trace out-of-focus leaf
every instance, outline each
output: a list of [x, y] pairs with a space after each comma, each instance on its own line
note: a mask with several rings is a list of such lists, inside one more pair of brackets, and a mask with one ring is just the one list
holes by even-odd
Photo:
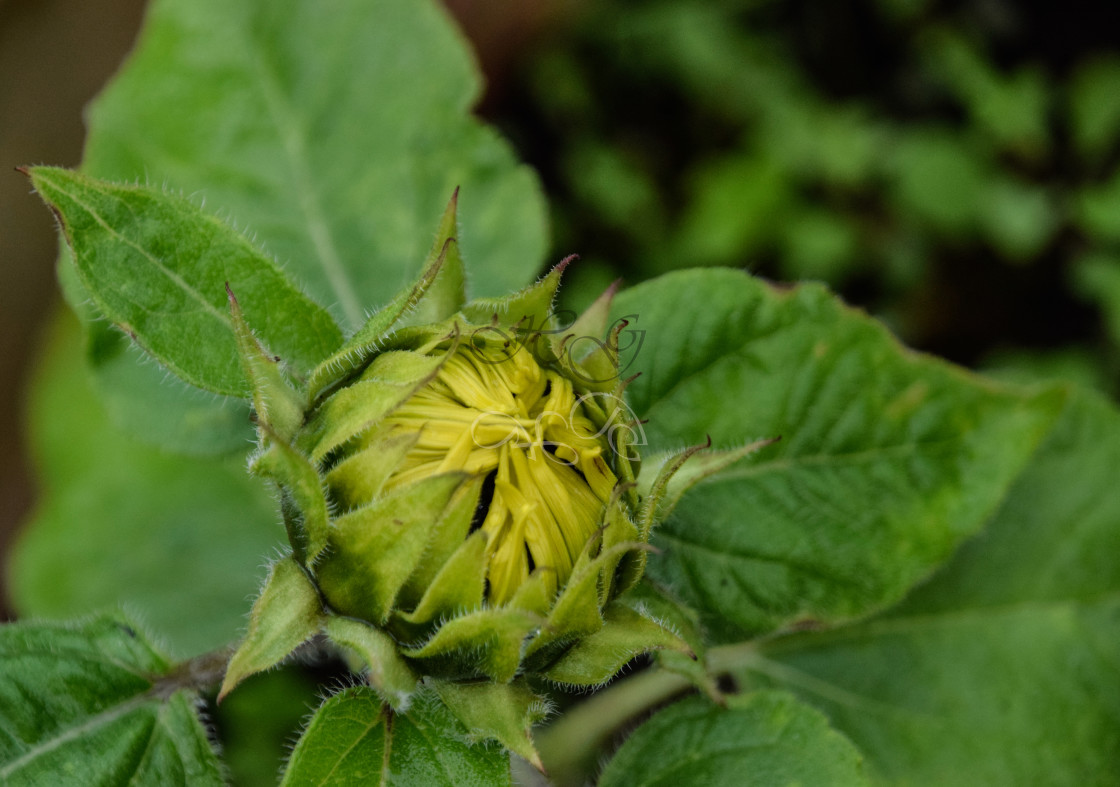
[[1076, 211], [1076, 218], [1082, 229], [1095, 240], [1109, 242], [1120, 242], [1120, 167], [1106, 181], [1086, 188], [1077, 196]]
[[1082, 62], [1075, 70], [1070, 88], [1069, 101], [1070, 123], [1074, 141], [1083, 157], [1094, 163], [1115, 147], [1120, 138], [1120, 57], [1110, 55]]
[[973, 230], [983, 196], [984, 183], [990, 174], [991, 165], [977, 154], [963, 139], [946, 131], [923, 127], [900, 138], [889, 162], [893, 191], [900, 207], [940, 232], [955, 236], [963, 235]]
[[858, 626], [776, 640], [762, 646], [757, 671], [821, 707], [866, 755], [878, 781], [884, 784], [1111, 785], [1116, 781], [1120, 729], [1120, 496], [1115, 494], [1116, 468], [1120, 466], [1120, 413], [1104, 399], [1079, 392], [1069, 402], [1056, 427], [1012, 489], [995, 519], [928, 583], [918, 588], [900, 607]]
[[250, 599], [261, 578], [265, 557], [285, 537], [269, 494], [260, 482], [248, 476], [240, 459], [217, 460], [173, 456], [139, 444], [117, 431], [108, 421], [91, 386], [82, 356], [79, 327], [68, 315], [57, 322], [32, 388], [31, 435], [42, 484], [42, 501], [11, 553], [9, 588], [13, 604], [21, 614], [65, 617], [123, 603], [160, 631], [177, 651], [194, 654], [232, 642], [242, 627]]
[[151, 6], [139, 44], [121, 73], [93, 104], [83, 171], [114, 180], [150, 179], [205, 198], [206, 206], [249, 230], [320, 302], [327, 304], [345, 329], [357, 329], [367, 310], [383, 302], [409, 281], [424, 258], [434, 230], [455, 187], [462, 186], [460, 245], [478, 295], [499, 295], [530, 280], [541, 263], [545, 242], [543, 202], [533, 174], [516, 163], [508, 147], [493, 131], [467, 116], [480, 91], [480, 80], [464, 41], [442, 8], [429, 0], [330, 0], [326, 3], [202, 0], [158, 0]]

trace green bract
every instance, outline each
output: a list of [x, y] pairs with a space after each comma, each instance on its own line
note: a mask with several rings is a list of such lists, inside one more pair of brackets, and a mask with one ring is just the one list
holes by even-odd
[[305, 640], [321, 632], [366, 664], [370, 682], [393, 708], [403, 708], [425, 679], [466, 725], [539, 763], [527, 734], [543, 707], [520, 677], [531, 673], [566, 685], [593, 686], [606, 682], [631, 658], [657, 648], [690, 649], [679, 637], [625, 597], [642, 576], [650, 531], [688, 484], [744, 452], [690, 463], [689, 472], [677, 474], [692, 448], [638, 477], [641, 428], [624, 403], [618, 348], [627, 320], [607, 326], [613, 288], [572, 324], [562, 326], [551, 310], [566, 260], [535, 285], [505, 298], [466, 302], [452, 198], [419, 281], [371, 316], [362, 328], [299, 383], [253, 335], [232, 292], [229, 305], [252, 395], [260, 442], [250, 469], [276, 483], [293, 553], [276, 564], [252, 612], [248, 635], [230, 663], [222, 694], [247, 675], [273, 665]]

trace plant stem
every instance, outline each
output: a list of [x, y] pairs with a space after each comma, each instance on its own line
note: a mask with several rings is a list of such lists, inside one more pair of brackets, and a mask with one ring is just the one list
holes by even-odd
[[599, 749], [613, 732], [640, 713], [690, 689], [692, 684], [684, 676], [657, 669], [652, 669], [618, 682], [567, 712], [554, 724], [542, 731], [538, 740], [538, 748], [550, 777], [556, 785], [581, 784], [587, 767], [592, 763]]
[[177, 691], [184, 689], [203, 690], [217, 686], [223, 678], [233, 649], [227, 647], [199, 655], [175, 665], [167, 674], [160, 676], [151, 689], [151, 694], [163, 698], [169, 697]]
[[[695, 687], [688, 677], [655, 666], [648, 670], [614, 684], [567, 712], [538, 735], [537, 746], [553, 784], [562, 786], [583, 784], [601, 749], [611, 736], [628, 722], [645, 712]], [[710, 649], [703, 658], [708, 674], [718, 677], [755, 662], [757, 655], [754, 643], [740, 643]]]

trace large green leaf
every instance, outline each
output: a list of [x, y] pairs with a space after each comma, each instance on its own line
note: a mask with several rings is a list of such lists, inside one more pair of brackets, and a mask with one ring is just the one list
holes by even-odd
[[283, 779], [282, 785], [381, 785], [427, 787], [471, 787], [497, 787], [510, 784], [509, 755], [498, 747], [467, 743], [467, 732], [438, 700], [429, 695], [423, 696], [408, 714], [393, 714], [371, 688], [354, 686], [331, 697], [319, 708], [293, 752]]
[[762, 437], [782, 439], [694, 487], [653, 537], [663, 554], [650, 557], [650, 572], [699, 609], [716, 640], [731, 641], [797, 622], [838, 622], [885, 606], [934, 569], [991, 514], [1052, 418], [1059, 397], [1023, 397], [931, 358], [907, 352], [882, 327], [812, 284], [781, 291], [737, 271], [700, 270], [668, 275], [619, 295], [612, 312], [632, 316], [632, 329], [646, 332], [628, 369], [643, 373], [627, 390], [637, 416], [645, 420], [646, 453], [700, 443], [710, 434], [715, 448], [739, 447]]
[[58, 322], [32, 389], [31, 434], [41, 478], [43, 501], [12, 552], [9, 577], [12, 602], [20, 614], [65, 617], [123, 603], [161, 631], [175, 649], [191, 654], [233, 642], [243, 626], [248, 603], [260, 581], [265, 555], [283, 540], [284, 534], [265, 486], [248, 476], [241, 460], [216, 461], [174, 456], [143, 446], [120, 434], [107, 420], [91, 388], [83, 360], [77, 323], [70, 317]]
[[441, 7], [432, 0], [330, 0], [312, 3], [299, 0], [156, 0], [151, 7], [139, 45], [122, 71], [89, 110], [90, 129], [83, 166], [87, 174], [115, 180], [145, 179], [203, 197], [207, 208], [245, 228], [351, 331], [361, 324], [366, 310], [387, 300], [414, 277], [454, 187], [462, 186], [460, 245], [478, 295], [499, 295], [529, 280], [540, 266], [545, 246], [544, 205], [533, 173], [516, 163], [506, 142], [467, 114], [480, 93], [480, 80], [467, 46]]
[[192, 693], [156, 682], [172, 666], [138, 632], [134, 624], [119, 616], [103, 616], [78, 624], [27, 622], [0, 627], [0, 783], [11, 786], [24, 785], [81, 786], [95, 784], [223, 785], [219, 762], [194, 711]]
[[714, 787], [813, 785], [836, 787], [867, 785], [860, 754], [852, 744], [829, 726], [825, 716], [784, 692], [766, 691], [731, 698], [725, 709], [696, 696], [660, 711], [632, 734], [605, 768], [598, 787], [669, 787], [686, 784]]
[[1056, 428], [1011, 491], [999, 513], [980, 536], [964, 545], [952, 562], [893, 611], [860, 625], [830, 632], [779, 639], [763, 647], [757, 669], [819, 705], [865, 753], [883, 784], [1114, 785], [1120, 772], [1120, 499], [1115, 490], [1120, 463], [1120, 415], [1114, 407], [1086, 393], [1071, 400]]
[[264, 344], [299, 371], [308, 372], [340, 344], [342, 337], [329, 314], [299, 291], [268, 256], [231, 228], [183, 198], [151, 188], [113, 184], [57, 168], [36, 167], [29, 172], [34, 187], [60, 219], [82, 283], [104, 315], [188, 383], [217, 393], [247, 396], [250, 390], [241, 363], [229, 313], [227, 287], [232, 287], [243, 303], [242, 308]]

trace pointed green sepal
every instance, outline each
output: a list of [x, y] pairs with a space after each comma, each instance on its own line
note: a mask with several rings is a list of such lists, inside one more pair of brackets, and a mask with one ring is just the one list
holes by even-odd
[[604, 611], [604, 625], [599, 631], [578, 641], [549, 668], [542, 673], [544, 677], [558, 684], [580, 687], [594, 687], [603, 685], [613, 677], [633, 658], [655, 650], [672, 649], [691, 656], [691, 650], [685, 641], [667, 628], [617, 600]]
[[755, 441], [739, 448], [717, 451], [709, 451], [710, 443], [690, 447], [679, 452], [664, 454], [646, 461], [639, 476], [638, 487], [642, 492], [643, 504], [639, 516], [639, 525], [643, 539], [648, 538], [654, 524], [664, 519], [675, 507], [685, 492], [701, 481], [721, 471], [737, 461], [778, 441], [780, 437]]
[[468, 476], [452, 494], [447, 507], [431, 532], [424, 554], [424, 558], [411, 575], [402, 590], [398, 602], [398, 607], [412, 609], [418, 607], [438, 575], [454, 553], [463, 547], [468, 538], [484, 481], [483, 476]]
[[502, 298], [476, 299], [466, 304], [462, 311], [469, 321], [484, 325], [496, 323], [497, 329], [517, 327], [528, 332], [537, 331], [549, 327], [552, 305], [564, 271], [574, 257], [568, 257], [563, 260], [538, 282], [518, 292]]
[[489, 554], [488, 541], [486, 531], [478, 530], [459, 546], [442, 567], [413, 611], [399, 614], [400, 618], [408, 624], [419, 626], [432, 623], [440, 618], [449, 618], [466, 610], [480, 608], [483, 603]]
[[383, 348], [386, 338], [395, 331], [413, 323], [407, 319], [411, 312], [417, 308], [428, 291], [439, 278], [442, 269], [450, 254], [452, 263], [459, 271], [450, 275], [439, 299], [441, 303], [453, 301], [454, 279], [462, 279], [463, 273], [456, 242], [449, 238], [444, 241], [438, 255], [424, 269], [414, 285], [396, 296], [387, 304], [372, 315], [362, 327], [334, 353], [311, 372], [308, 386], [310, 401], [316, 401], [330, 388], [348, 379], [361, 370]]
[[609, 324], [609, 314], [612, 301], [621, 283], [620, 279], [613, 282], [568, 328], [558, 340], [564, 347], [563, 356], [578, 362], [600, 347]]
[[[621, 387], [619, 337], [621, 333], [630, 323], [623, 318], [617, 322], [605, 340], [601, 340], [588, 338], [581, 342], [574, 338], [565, 345], [570, 375], [591, 390], [604, 393], [614, 392]], [[577, 349], [583, 353], [577, 363], [573, 354]], [[589, 347], [581, 347], [584, 343]]]
[[542, 619], [546, 617], [556, 597], [555, 587], [556, 583], [555, 570], [550, 567], [542, 567], [535, 569], [529, 577], [518, 588], [509, 602], [508, 606], [539, 615]]
[[438, 372], [446, 356], [426, 356], [408, 352], [409, 361], [392, 364], [396, 368], [408, 365], [410, 375], [397, 377], [372, 375], [337, 392], [317, 410], [308, 426], [303, 445], [315, 461], [321, 461], [333, 451], [354, 437], [374, 428]]
[[394, 711], [403, 712], [407, 709], [418, 686], [418, 678], [410, 667], [399, 654], [397, 644], [390, 635], [363, 621], [331, 614], [327, 619], [325, 632], [332, 641], [355, 652], [367, 666], [367, 681]]
[[531, 731], [532, 726], [546, 717], [550, 710], [548, 702], [531, 691], [521, 678], [507, 684], [498, 684], [486, 682], [465, 683], [430, 680], [429, 683], [450, 710], [478, 741], [494, 739], [506, 748], [522, 757], [543, 773], [543, 764], [533, 742]]
[[274, 563], [260, 595], [252, 607], [247, 635], [230, 660], [218, 697], [219, 702], [239, 683], [246, 677], [274, 666], [295, 650], [298, 646], [319, 632], [324, 622], [324, 615], [320, 598], [313, 584], [304, 571], [291, 556]]
[[[632, 522], [621, 499], [624, 490], [619, 489], [608, 504], [605, 516], [606, 523], [603, 532], [602, 548], [609, 550], [619, 544], [638, 542], [639, 538], [639, 530], [636, 524]], [[629, 550], [617, 554], [603, 566], [600, 588], [600, 597], [601, 605], [605, 605], [609, 599], [616, 597], [629, 588], [630, 579], [627, 575], [628, 564], [637, 560], [639, 555], [644, 556], [647, 550]]]
[[297, 560], [304, 565], [309, 565], [315, 561], [327, 545], [329, 524], [329, 510], [320, 475], [309, 459], [278, 437], [270, 441], [269, 447], [251, 463], [250, 470], [253, 474], [269, 478], [278, 484], [282, 492], [282, 509], [289, 538]]
[[228, 282], [226, 285], [232, 324], [241, 361], [252, 391], [252, 401], [258, 424], [276, 434], [285, 441], [289, 441], [302, 424], [306, 401], [288, 382], [283, 373], [280, 359], [269, 354], [256, 338], [245, 321], [239, 304]]
[[575, 640], [598, 632], [604, 624], [601, 608], [600, 588], [604, 580], [604, 571], [614, 566], [619, 556], [633, 550], [643, 550], [651, 548], [645, 543], [633, 542], [617, 544], [608, 549], [601, 549], [595, 554], [601, 542], [601, 537], [593, 540], [600, 543], [589, 544], [580, 557], [567, 584], [561, 592], [541, 631], [529, 644], [524, 654], [527, 658], [542, 651], [548, 653]]
[[335, 466], [327, 473], [325, 480], [334, 501], [342, 507], [342, 513], [368, 504], [381, 495], [385, 483], [419, 439], [419, 432], [408, 432], [395, 428], [381, 429], [368, 440], [367, 447], [360, 449]]
[[404, 654], [409, 658], [420, 662], [425, 673], [455, 678], [473, 678], [482, 675], [501, 683], [509, 682], [516, 674], [521, 658], [522, 642], [531, 631], [542, 624], [541, 618], [529, 612], [510, 607], [497, 609], [485, 609], [469, 613], [448, 621], [423, 645], [405, 650]]
[[460, 310], [466, 301], [466, 285], [464, 268], [458, 244], [457, 209], [459, 189], [456, 188], [443, 214], [432, 246], [424, 266], [425, 271], [435, 268], [436, 274], [409, 314], [402, 320], [402, 324], [415, 325], [438, 322], [448, 318]]
[[454, 491], [467, 478], [459, 472], [430, 477], [396, 490], [370, 504], [335, 519], [330, 534], [330, 547], [315, 566], [320, 587], [337, 612], [381, 624], [387, 620], [402, 587], [423, 556], [432, 530], [440, 519]]

